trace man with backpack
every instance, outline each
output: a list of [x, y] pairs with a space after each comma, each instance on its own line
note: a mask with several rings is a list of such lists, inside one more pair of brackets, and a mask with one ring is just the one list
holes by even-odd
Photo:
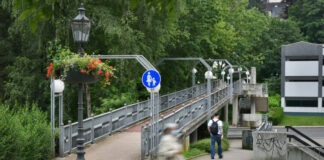
[[217, 142], [218, 146], [218, 153], [219, 159], [222, 159], [223, 157], [222, 152], [221, 141], [223, 138], [223, 134], [222, 136], [223, 130], [222, 128], [223, 124], [221, 120], [219, 120], [219, 114], [217, 113], [216, 112], [213, 118], [214, 119], [209, 120], [208, 125], [208, 130], [210, 134], [211, 138], [211, 159], [214, 159], [215, 153], [215, 141]]

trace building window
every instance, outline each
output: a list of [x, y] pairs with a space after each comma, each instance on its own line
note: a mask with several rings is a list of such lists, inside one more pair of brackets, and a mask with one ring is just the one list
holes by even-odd
[[311, 99], [299, 99], [295, 98], [297, 99], [290, 99], [286, 100], [286, 107], [318, 107], [318, 102], [317, 98]]

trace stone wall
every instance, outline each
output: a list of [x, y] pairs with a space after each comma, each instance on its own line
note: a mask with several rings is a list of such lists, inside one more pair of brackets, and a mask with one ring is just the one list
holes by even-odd
[[253, 145], [254, 159], [257, 160], [287, 160], [287, 145], [288, 147], [287, 133], [281, 132], [266, 132], [256, 131], [254, 132], [253, 133]]

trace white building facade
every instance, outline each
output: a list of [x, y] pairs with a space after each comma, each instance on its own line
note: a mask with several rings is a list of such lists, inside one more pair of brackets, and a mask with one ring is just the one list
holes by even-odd
[[324, 93], [323, 78], [324, 74], [323, 69], [324, 68], [323, 63], [324, 45], [320, 44], [316, 44], [305, 42], [298, 42], [293, 44], [283, 45], [281, 49], [281, 105], [284, 109], [284, 113], [299, 114], [320, 115], [324, 115], [323, 100], [323, 91]]

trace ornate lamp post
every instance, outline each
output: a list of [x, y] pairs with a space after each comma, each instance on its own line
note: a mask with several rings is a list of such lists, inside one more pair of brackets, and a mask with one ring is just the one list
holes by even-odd
[[85, 15], [85, 8], [83, 7], [83, 3], [80, 4], [82, 5], [78, 9], [79, 14], [73, 19], [71, 21], [71, 25], [73, 36], [74, 42], [78, 44], [78, 51], [82, 57], [83, 54], [83, 51], [82, 46], [86, 43], [88, 42], [89, 35], [92, 21], [88, 19]]
[[[71, 25], [73, 36], [74, 42], [78, 44], [78, 52], [82, 57], [84, 52], [82, 48], [83, 45], [88, 42], [89, 35], [92, 21], [89, 20], [85, 15], [85, 8], [83, 7], [83, 3], [80, 4], [82, 5], [78, 9], [79, 14], [72, 20], [71, 21]], [[85, 155], [84, 146], [84, 141], [85, 141], [83, 133], [84, 132], [83, 123], [83, 87], [82, 89], [83, 83], [78, 83], [79, 88], [78, 91], [78, 127], [77, 148], [77, 160], [84, 160], [84, 153]]]

